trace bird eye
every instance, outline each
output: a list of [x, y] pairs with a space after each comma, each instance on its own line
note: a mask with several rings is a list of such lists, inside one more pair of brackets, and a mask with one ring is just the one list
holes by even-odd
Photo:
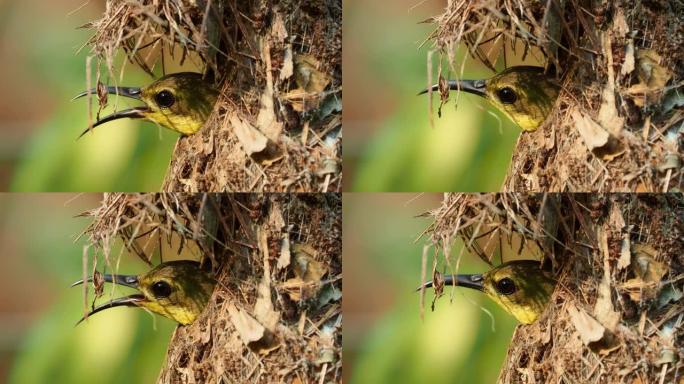
[[153, 284], [151, 289], [154, 296], [159, 299], [164, 298], [170, 296], [172, 290], [170, 285], [167, 282], [163, 281], [159, 281]]
[[498, 292], [504, 295], [509, 295], [514, 293], [517, 289], [516, 285], [515, 284], [512, 279], [508, 278], [503, 278], [496, 283], [496, 288]]
[[175, 98], [173, 94], [171, 92], [167, 90], [162, 90], [155, 95], [155, 101], [159, 107], [164, 108], [168, 108], [172, 106], [175, 102]]
[[509, 87], [505, 87], [497, 91], [497, 96], [500, 101], [505, 104], [510, 104], [514, 103], [517, 99], [518, 98], [516, 92], [511, 88]]

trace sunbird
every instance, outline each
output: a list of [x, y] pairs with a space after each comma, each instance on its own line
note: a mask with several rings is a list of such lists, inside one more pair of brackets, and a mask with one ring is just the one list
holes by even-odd
[[[219, 93], [212, 86], [209, 82], [205, 81], [200, 73], [184, 72], [167, 75], [143, 88], [131, 87], [106, 87], [108, 94], [116, 94], [142, 101], [146, 105], [119, 111], [100, 119], [93, 124], [93, 128], [110, 121], [122, 118], [129, 118], [146, 119], [167, 128], [185, 135], [193, 135], [201, 129], [212, 111]], [[78, 94], [74, 99], [97, 93], [97, 87]], [[86, 129], [79, 137], [83, 136], [90, 129]]]
[[[179, 260], [162, 263], [148, 272], [140, 275], [103, 275], [104, 281], [118, 284], [139, 290], [141, 293], [112, 300], [96, 307], [78, 321], [77, 326], [86, 318], [103, 310], [120, 306], [141, 307], [185, 325], [191, 324], [203, 310], [216, 284], [211, 274], [200, 268], [200, 263], [189, 260]], [[72, 287], [85, 282], [81, 280], [73, 284]], [[93, 278], [91, 277], [86, 281], [91, 282]]]
[[[531, 260], [517, 260], [504, 263], [483, 274], [470, 274], [448, 275], [443, 277], [444, 286], [452, 285], [475, 289], [484, 293], [523, 324], [531, 324], [539, 317], [544, 310], [554, 289], [556, 283], [551, 274], [541, 269], [539, 261]], [[423, 284], [418, 290], [423, 287], [428, 288], [433, 287], [433, 280]]]
[[[472, 80], [449, 80], [447, 84], [450, 90], [459, 90], [478, 95], [485, 98], [518, 125], [524, 131], [534, 131], [539, 128], [551, 111], [560, 91], [560, 85], [551, 77], [545, 74], [544, 68], [532, 66], [513, 66], [488, 79]], [[418, 94], [425, 94], [430, 90], [439, 91], [439, 84], [436, 84]]]

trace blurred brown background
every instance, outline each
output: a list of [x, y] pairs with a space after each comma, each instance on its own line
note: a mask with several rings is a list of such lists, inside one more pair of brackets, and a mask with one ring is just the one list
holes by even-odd
[[[78, 136], [88, 125], [88, 101], [84, 98], [71, 102], [72, 98], [86, 88], [86, 58], [89, 53], [89, 46], [79, 50], [93, 34], [91, 30], [79, 27], [100, 18], [105, 8], [105, 1], [65, 0], [0, 0], [0, 176], [0, 191], [132, 191], [159, 190], [174, 145], [178, 135], [156, 127], [155, 124], [124, 119], [105, 125], [77, 140]], [[152, 78], [133, 65], [128, 63], [123, 79], [118, 78], [124, 58], [120, 55], [115, 64], [116, 79], [121, 85], [140, 86], [151, 82]], [[122, 109], [137, 103], [121, 98], [118, 108]], [[167, 71], [176, 71], [172, 60], [167, 60]], [[111, 80], [103, 68], [102, 81], [107, 83]], [[102, 116], [114, 111], [111, 106], [102, 112]], [[98, 61], [93, 60], [93, 83], [95, 79], [95, 65]]]

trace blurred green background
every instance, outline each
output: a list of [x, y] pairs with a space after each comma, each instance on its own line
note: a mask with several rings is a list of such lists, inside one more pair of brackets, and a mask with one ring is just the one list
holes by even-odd
[[[497, 191], [501, 188], [520, 129], [499, 112], [491, 113], [491, 106], [478, 96], [465, 94], [461, 95], [457, 109], [454, 104], [455, 94], [442, 109], [442, 118], [437, 117], [439, 94], [433, 94], [434, 128], [430, 125], [428, 97], [415, 95], [427, 86], [427, 57], [432, 41], [428, 41], [423, 47], [418, 47], [436, 27], [432, 24], [420, 22], [444, 12], [447, 1], [425, 1], [401, 0], [389, 2], [383, 1], [346, 0], [344, 4], [343, 43], [344, 118], [345, 130], [344, 147], [345, 191]], [[488, 78], [494, 74], [468, 56], [463, 78]], [[437, 79], [436, 67], [440, 57], [436, 53], [433, 57], [433, 80]], [[458, 55], [455, 65], [459, 70], [464, 55]], [[508, 55], [508, 67], [520, 63]], [[448, 76], [448, 66], [444, 63], [444, 76]], [[504, 69], [504, 62], [499, 62], [499, 69]]]
[[[86, 88], [86, 57], [89, 52], [89, 46], [75, 53], [93, 34], [92, 30], [76, 28], [101, 17], [104, 10], [104, 1], [62, 0], [47, 1], [35, 0], [0, 0], [0, 82], [3, 86], [0, 101], [0, 190], [28, 191], [156, 191], [160, 189], [178, 134], [159, 128], [151, 123], [124, 119], [101, 126], [77, 141], [77, 137], [88, 125], [87, 99], [83, 98], [72, 102], [71, 98]], [[124, 79], [118, 79], [122, 61], [120, 56], [116, 63], [115, 73], [120, 85], [141, 86], [153, 81], [151, 77], [130, 63], [126, 66]], [[136, 101], [119, 98], [118, 110], [136, 105]], [[182, 68], [170, 64], [175, 60], [167, 59], [166, 72], [176, 72]], [[115, 99], [110, 97], [109, 106], [100, 116], [112, 113]], [[104, 68], [102, 82], [111, 82]], [[183, 69], [193, 70], [189, 63]]]
[[[436, 304], [435, 311], [430, 311], [433, 292], [427, 292], [424, 322], [420, 320], [419, 294], [413, 291], [421, 282], [421, 260], [424, 241], [413, 242], [431, 222], [431, 218], [417, 218], [416, 216], [440, 206], [442, 194], [377, 193], [351, 194], [344, 195], [343, 214], [344, 331], [343, 346], [344, 383], [492, 383], [496, 380], [516, 323], [515, 319], [479, 292], [457, 288], [451, 302], [449, 288]], [[463, 257], [459, 273], [482, 273], [490, 268], [477, 257], [466, 253]], [[461, 251], [458, 243], [452, 249], [453, 258]], [[431, 278], [432, 259], [428, 260], [428, 279]], [[492, 313], [495, 322], [482, 310], [481, 306]], [[445, 271], [441, 265], [438, 270]]]
[[[156, 382], [175, 323], [160, 316], [154, 316], [135, 308], [116, 308], [99, 313], [77, 327], [76, 322], [84, 313], [83, 289], [68, 287], [82, 276], [82, 258], [85, 239], [74, 241], [93, 219], [74, 216], [99, 206], [101, 198], [99, 194], [6, 194], [0, 194], [0, 305], [0, 382], [23, 384], [44, 383], [149, 383]], [[123, 274], [137, 274], [148, 270], [147, 265], [124, 252], [119, 272]], [[104, 297], [99, 302], [136, 292], [132, 289], [122, 288], [112, 292], [111, 284], [106, 284]], [[121, 245], [117, 243], [110, 254], [119, 255]], [[100, 258], [97, 268], [102, 271], [104, 263]], [[92, 300], [92, 289], [90, 289], [89, 304]]]

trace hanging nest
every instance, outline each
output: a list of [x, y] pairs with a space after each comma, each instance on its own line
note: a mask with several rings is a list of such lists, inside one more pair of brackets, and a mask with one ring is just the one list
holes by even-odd
[[[679, 382], [684, 376], [684, 353], [680, 347], [684, 341], [684, 231], [684, 197], [679, 194], [619, 194], [599, 195], [577, 194], [449, 194], [441, 207], [430, 213], [434, 221], [424, 234], [436, 251], [448, 256], [455, 240], [460, 239], [467, 249], [490, 264], [494, 247], [512, 246], [516, 249], [535, 248], [546, 262], [550, 263], [558, 282], [545, 313], [535, 323], [516, 328], [499, 380], [504, 383], [635, 383]], [[453, 260], [435, 260], [435, 264], [456, 265]]]
[[545, 124], [536, 131], [520, 135], [502, 190], [515, 192], [530, 191], [629, 191], [650, 192], [681, 190], [684, 118], [684, 50], [684, 4], [676, 1], [660, 1], [634, 2], [625, 0], [606, 2], [597, 7], [589, 0], [486, 0], [482, 1], [451, 1], [443, 14], [432, 19], [437, 28], [429, 37], [440, 54], [448, 59], [452, 73], [462, 73], [464, 63], [455, 63], [456, 51], [464, 46], [470, 55], [494, 71], [497, 61], [507, 62], [511, 54], [519, 60], [530, 57], [547, 68], [547, 72], [556, 76], [563, 87], [556, 104]]
[[[220, 92], [220, 96], [205, 126], [196, 135], [179, 138], [162, 187], [163, 191], [305, 191], [339, 191], [341, 187], [341, 24], [342, 6], [340, 0], [292, 1], [215, 1], [207, 0], [185, 1], [110, 1], [102, 18], [85, 26], [94, 30], [94, 35], [88, 42], [93, 56], [97, 61], [96, 83], [100, 84], [100, 68], [103, 64], [112, 82], [118, 79], [127, 67], [115, 68], [115, 56], [122, 51], [127, 59], [151, 75], [157, 66], [164, 72], [165, 58], [182, 63], [189, 60], [202, 69]], [[91, 76], [88, 64], [88, 83]]]
[[341, 382], [341, 194], [159, 194], [106, 194], [100, 207], [85, 213], [94, 219], [84, 233], [90, 239], [90, 247], [103, 255], [108, 268], [116, 270], [119, 255], [110, 255], [111, 246], [118, 241], [132, 254], [153, 265], [161, 249], [170, 249], [179, 255], [183, 249], [191, 249], [203, 263], [210, 263], [218, 283], [204, 312], [193, 324], [177, 328], [170, 342], [165, 363], [159, 377], [159, 383], [237, 382]]

